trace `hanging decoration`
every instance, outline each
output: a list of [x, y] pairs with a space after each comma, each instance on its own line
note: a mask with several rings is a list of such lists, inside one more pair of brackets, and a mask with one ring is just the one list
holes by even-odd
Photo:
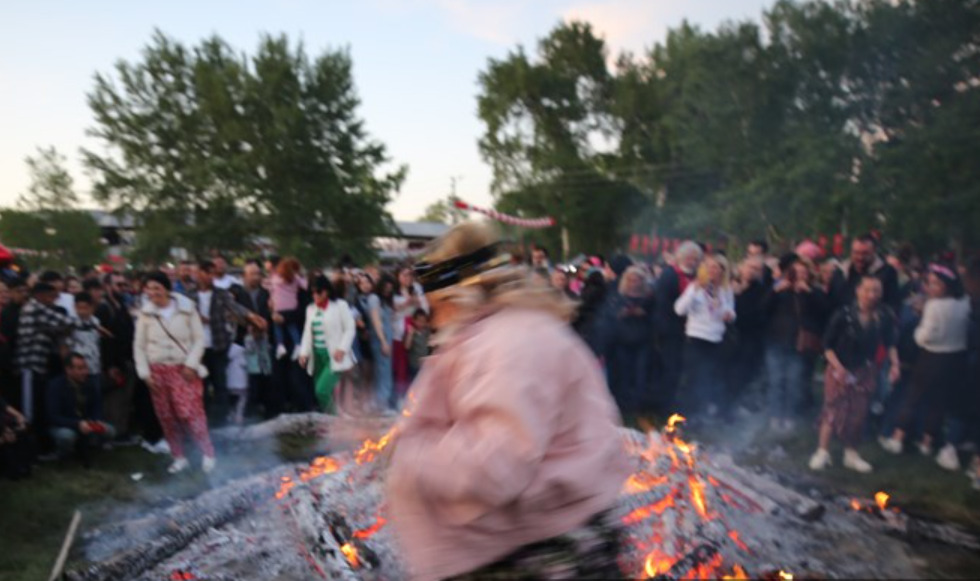
[[501, 213], [494, 210], [475, 206], [461, 200], [455, 200], [454, 204], [456, 208], [467, 211], [471, 211], [479, 213], [499, 222], [510, 225], [527, 228], [545, 228], [554, 226], [556, 222], [553, 217], [533, 218], [524, 218]]

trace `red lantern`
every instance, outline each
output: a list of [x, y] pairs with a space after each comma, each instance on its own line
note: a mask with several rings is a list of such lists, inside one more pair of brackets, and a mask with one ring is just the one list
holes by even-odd
[[644, 235], [642, 238], [642, 254], [646, 255], [649, 253], [650, 245], [650, 236]]
[[656, 255], [660, 247], [661, 241], [659, 237], [658, 236], [654, 236], [652, 242], [652, 253]]
[[640, 239], [639, 235], [633, 233], [630, 240], [630, 253], [636, 254], [639, 250], [640, 243], [639, 239]]
[[827, 250], [828, 244], [828, 239], [826, 235], [820, 234], [818, 237], [818, 245], [825, 254]]

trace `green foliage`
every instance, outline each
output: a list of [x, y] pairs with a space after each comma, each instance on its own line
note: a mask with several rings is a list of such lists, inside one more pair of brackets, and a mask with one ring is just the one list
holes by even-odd
[[35, 251], [39, 254], [20, 253], [19, 259], [33, 269], [44, 267], [64, 269], [69, 266], [92, 265], [102, 259], [104, 250], [101, 240], [101, 231], [95, 219], [88, 212], [76, 209], [79, 199], [73, 188], [73, 181], [65, 166], [66, 158], [51, 147], [46, 149], [39, 148], [36, 156], [26, 158], [30, 179], [29, 190], [18, 199], [19, 209], [8, 208], [0, 210], [0, 239], [5, 245]]
[[[572, 250], [611, 251], [628, 231], [653, 231], [662, 235], [713, 238], [768, 236], [776, 241], [834, 232], [854, 233], [878, 227], [892, 240], [908, 240], [928, 251], [951, 245], [977, 247], [980, 237], [972, 226], [980, 217], [980, 165], [974, 162], [980, 143], [980, 0], [779, 1], [764, 14], [763, 25], [730, 22], [709, 33], [684, 23], [643, 55], [621, 55], [610, 69], [605, 46], [584, 23], [561, 24], [539, 43], [536, 58], [529, 58], [520, 47], [502, 60], [491, 60], [481, 75], [480, 116], [485, 125], [480, 151], [493, 168], [498, 208], [523, 215], [553, 214], [570, 234]], [[557, 241], [557, 232], [536, 234]]]
[[455, 199], [451, 196], [432, 203], [427, 206], [424, 212], [417, 220], [424, 222], [435, 222], [450, 225], [454, 225], [467, 220], [467, 213], [454, 205]]
[[98, 74], [88, 100], [97, 124], [89, 132], [102, 143], [103, 151], [83, 151], [86, 164], [97, 175], [93, 193], [97, 200], [138, 216], [146, 224], [136, 244], [144, 257], [163, 258], [170, 246], [180, 246], [199, 253], [209, 249], [241, 250], [259, 235], [270, 237], [282, 251], [310, 262], [343, 253], [366, 257], [371, 237], [389, 231], [393, 223], [384, 208], [406, 175], [403, 167], [384, 170], [389, 161], [384, 146], [369, 137], [356, 113], [359, 103], [353, 83], [351, 58], [346, 51], [328, 51], [311, 59], [300, 45], [292, 46], [285, 37], [263, 37], [253, 57], [240, 54], [216, 36], [190, 48], [157, 32], [137, 62], [117, 62], [114, 75]]

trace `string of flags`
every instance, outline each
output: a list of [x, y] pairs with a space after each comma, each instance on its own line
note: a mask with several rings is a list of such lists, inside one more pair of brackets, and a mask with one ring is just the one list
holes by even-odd
[[466, 211], [471, 211], [479, 213], [505, 224], [527, 228], [545, 228], [554, 226], [556, 222], [553, 217], [531, 218], [524, 218], [502, 213], [495, 210], [475, 206], [461, 200], [454, 200], [454, 204], [456, 208]]

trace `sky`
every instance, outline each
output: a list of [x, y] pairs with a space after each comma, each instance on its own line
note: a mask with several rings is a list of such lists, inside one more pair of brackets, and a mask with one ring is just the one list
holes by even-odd
[[84, 134], [94, 121], [85, 101], [96, 72], [110, 72], [118, 59], [135, 61], [156, 28], [187, 45], [216, 33], [237, 49], [252, 54], [262, 33], [285, 34], [291, 39], [301, 39], [310, 55], [327, 49], [348, 48], [353, 58], [355, 83], [362, 103], [360, 114], [370, 134], [385, 144], [394, 162], [409, 166], [409, 176], [389, 208], [397, 220], [418, 219], [428, 204], [446, 196], [455, 177], [459, 197], [476, 205], [490, 205], [491, 168], [479, 156], [477, 144], [483, 128], [476, 114], [477, 76], [491, 58], [503, 58], [520, 44], [530, 49], [558, 23], [572, 19], [585, 20], [605, 39], [613, 56], [626, 49], [637, 55], [660, 40], [685, 19], [709, 31], [727, 20], [757, 19], [772, 0], [178, 0], [6, 0], [0, 3], [0, 206], [12, 205], [29, 185], [24, 158], [40, 147], [54, 146], [69, 158], [69, 168], [84, 199], [91, 184], [79, 160], [80, 147], [98, 148], [98, 144]]

